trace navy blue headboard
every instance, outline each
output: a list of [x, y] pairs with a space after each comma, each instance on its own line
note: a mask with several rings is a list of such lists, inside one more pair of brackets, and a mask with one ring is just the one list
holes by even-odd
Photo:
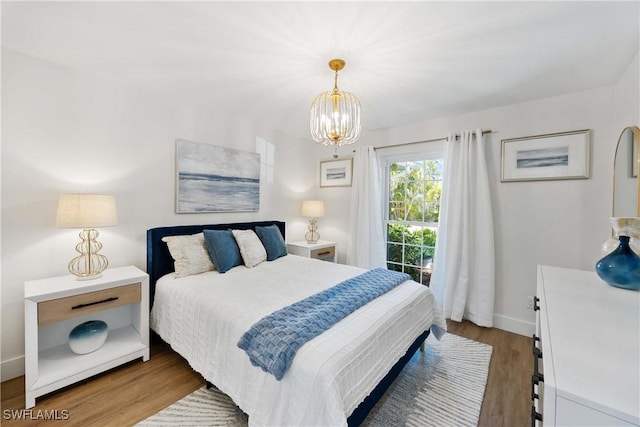
[[147, 230], [147, 272], [150, 277], [150, 306], [152, 305], [155, 289], [156, 281], [164, 275], [174, 271], [174, 262], [168, 250], [166, 243], [162, 241], [162, 237], [169, 236], [192, 234], [198, 233], [206, 229], [213, 230], [240, 229], [240, 230], [253, 229], [257, 226], [262, 226], [277, 225], [285, 239], [285, 223], [281, 221], [262, 221], [260, 222], [230, 223], [226, 224], [188, 225], [160, 227]]

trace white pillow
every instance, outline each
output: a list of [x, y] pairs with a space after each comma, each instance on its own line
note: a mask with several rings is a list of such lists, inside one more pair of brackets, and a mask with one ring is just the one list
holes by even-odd
[[251, 268], [259, 264], [267, 259], [266, 251], [262, 243], [256, 233], [252, 230], [232, 230], [233, 235], [238, 245], [245, 266]]
[[175, 277], [183, 277], [214, 270], [214, 265], [209, 255], [205, 245], [203, 232], [190, 235], [168, 236], [162, 238], [162, 241], [166, 242], [170, 253], [174, 261]]

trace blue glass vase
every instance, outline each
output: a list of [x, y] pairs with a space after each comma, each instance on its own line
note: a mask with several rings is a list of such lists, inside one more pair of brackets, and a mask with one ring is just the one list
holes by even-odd
[[596, 272], [600, 278], [610, 285], [616, 287], [633, 290], [640, 291], [640, 257], [630, 247], [629, 243], [630, 237], [626, 236], [619, 236], [619, 245], [615, 250], [598, 261], [595, 267]]

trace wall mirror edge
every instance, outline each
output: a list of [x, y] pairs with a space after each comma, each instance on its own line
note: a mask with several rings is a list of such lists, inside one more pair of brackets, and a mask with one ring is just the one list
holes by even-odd
[[613, 187], [612, 216], [616, 217], [635, 216], [640, 216], [640, 181], [638, 171], [640, 164], [640, 128], [637, 126], [628, 126], [622, 130], [617, 143], [615, 152], [613, 172]]

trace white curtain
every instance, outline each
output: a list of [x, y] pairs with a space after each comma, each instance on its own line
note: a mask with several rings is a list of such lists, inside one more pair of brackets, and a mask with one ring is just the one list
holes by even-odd
[[474, 136], [472, 131], [462, 131], [458, 141], [454, 135], [449, 135], [446, 145], [438, 234], [436, 246], [433, 273], [430, 285], [438, 303], [444, 309], [445, 317], [459, 322], [464, 318], [484, 327], [492, 327], [493, 321], [495, 274], [495, 258], [493, 220], [488, 174], [482, 132], [477, 128]]
[[347, 253], [347, 264], [369, 269], [379, 267], [386, 267], [385, 244], [383, 235], [382, 214], [382, 203], [381, 199], [382, 189], [376, 152], [372, 146], [358, 146], [355, 151], [353, 170], [353, 181], [351, 191], [351, 202], [349, 242]]

